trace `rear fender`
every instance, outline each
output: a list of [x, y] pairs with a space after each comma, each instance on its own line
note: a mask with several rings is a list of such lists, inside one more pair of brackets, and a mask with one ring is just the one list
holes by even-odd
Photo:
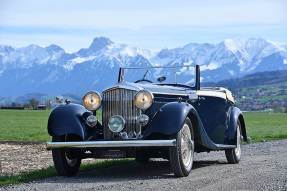
[[55, 108], [54, 108], [50, 114], [48, 121], [48, 131], [49, 135], [54, 136], [60, 136], [68, 134], [75, 134], [79, 136], [84, 140], [86, 132], [86, 128], [82, 120], [84, 116], [85, 118], [93, 114], [87, 110], [82, 106], [77, 104], [70, 104], [68, 105], [59, 105]]
[[243, 138], [243, 141], [247, 142], [247, 136], [245, 123], [243, 115], [240, 109], [236, 107], [232, 107], [229, 115], [229, 119], [228, 130], [226, 140], [227, 144], [237, 145], [235, 144], [237, 143], [236, 132], [237, 124], [238, 120], [240, 121]]

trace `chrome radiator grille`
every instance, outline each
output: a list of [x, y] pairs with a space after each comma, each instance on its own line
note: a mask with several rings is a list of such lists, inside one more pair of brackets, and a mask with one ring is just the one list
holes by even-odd
[[[140, 131], [140, 126], [136, 121], [141, 112], [134, 104], [134, 95], [138, 92], [131, 90], [119, 88], [114, 88], [104, 91], [102, 97], [103, 104], [102, 105], [103, 124], [104, 130], [104, 138], [107, 139], [113, 139], [118, 138], [117, 134], [112, 132], [108, 127], [108, 122], [110, 118], [111, 117], [115, 115], [119, 115], [123, 117], [126, 123], [125, 128], [121, 131], [124, 132], [132, 134], [130, 133], [139, 133]], [[131, 137], [129, 138], [135, 138], [135, 136]]]

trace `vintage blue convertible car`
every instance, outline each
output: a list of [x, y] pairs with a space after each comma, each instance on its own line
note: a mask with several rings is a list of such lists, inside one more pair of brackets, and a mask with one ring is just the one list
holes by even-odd
[[[82, 159], [87, 158], [135, 158], [137, 162], [148, 162], [150, 158], [162, 158], [169, 159], [173, 173], [179, 177], [188, 176], [192, 168], [194, 157], [194, 152], [204, 152], [224, 150], [228, 163], [239, 163], [241, 156], [242, 141], [250, 142], [250, 138], [247, 137], [244, 119], [242, 112], [235, 105], [234, 97], [229, 90], [222, 88], [200, 88], [200, 66], [191, 66], [153, 67], [131, 68], [120, 68], [119, 72], [118, 83], [106, 88], [101, 94], [95, 91], [87, 92], [83, 98], [83, 106], [67, 102], [59, 105], [51, 112], [48, 122], [48, 132], [52, 137], [52, 142], [47, 142], [47, 149], [52, 149], [54, 165], [59, 175], [68, 176], [73, 176], [77, 173]], [[102, 120], [96, 117], [97, 112], [102, 114]], [[62, 102], [62, 97], [57, 97], [58, 102]]]

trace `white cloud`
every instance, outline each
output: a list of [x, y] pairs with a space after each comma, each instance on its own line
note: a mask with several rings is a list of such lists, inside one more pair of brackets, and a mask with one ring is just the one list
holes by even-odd
[[[49, 7], [47, 3], [41, 1], [33, 4], [26, 1], [20, 2], [10, 2], [11, 7], [2, 8], [0, 16], [0, 24], [11, 26], [39, 26], [70, 27], [120, 27], [134, 29], [138, 29], [142, 27], [153, 26], [214, 26], [219, 25], [242, 24], [267, 23], [287, 23], [287, 18], [283, 4], [287, 6], [287, 1], [233, 1], [232, 3], [225, 1], [215, 1], [217, 2], [207, 1], [204, 6], [194, 0], [192, 4], [184, 1], [188, 5], [184, 7], [183, 3], [161, 5], [157, 2], [152, 2], [149, 7], [139, 7], [134, 4], [123, 6], [116, 10], [109, 8], [107, 4], [103, 4], [96, 1], [86, 5], [86, 7], [80, 6], [79, 3], [83, 4], [83, 2], [76, 3], [67, 1], [65, 4], [50, 3]], [[109, 1], [111, 5], [116, 1]], [[155, 10], [156, 6], [162, 7]], [[81, 8], [76, 9], [77, 5]]]
[[17, 46], [25, 46], [28, 44], [38, 44], [42, 45], [57, 44], [69, 51], [75, 51], [83, 47], [88, 47], [94, 37], [101, 36], [105, 36], [110, 38], [117, 43], [125, 43], [134, 46], [141, 46], [145, 48], [160, 49], [164, 47], [168, 47], [172, 48], [192, 42], [204, 42], [217, 43], [229, 38], [241, 38], [260, 37], [279, 42], [286, 42], [287, 22], [287, 15], [285, 9], [287, 6], [287, 1], [283, 0], [270, 1], [268, 0], [236, 0], [232, 1], [228, 0], [207, 0], [203, 1], [187, 0], [171, 1], [173, 0], [147, 0], [143, 1], [125, 0], [118, 1], [114, 0], [86, 0], [78, 1], [74, 0], [66, 1], [51, 0], [49, 1], [27, 0], [20, 1], [12, 0], [7, 1], [0, 1], [0, 44], [11, 44]]

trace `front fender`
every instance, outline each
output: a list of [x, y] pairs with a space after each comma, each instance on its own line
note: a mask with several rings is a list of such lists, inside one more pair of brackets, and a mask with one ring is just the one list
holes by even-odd
[[81, 123], [81, 119], [79, 119], [83, 116], [84, 112], [87, 116], [93, 114], [87, 110], [82, 106], [77, 104], [70, 104], [68, 105], [59, 105], [55, 108], [54, 108], [50, 114], [48, 121], [48, 131], [49, 135], [54, 136], [59, 136], [67, 134], [75, 134], [79, 136], [84, 140], [85, 134], [85, 126]]
[[233, 107], [229, 113], [229, 120], [228, 129], [227, 144], [229, 144], [236, 145], [237, 141], [236, 136], [236, 131], [238, 119], [240, 121], [243, 138], [243, 139], [246, 143], [247, 139], [247, 136], [245, 124], [244, 118], [242, 113], [240, 109], [236, 107]]
[[192, 105], [185, 103], [179, 103], [173, 102], [165, 105], [159, 110], [151, 120], [143, 136], [143, 139], [147, 139], [148, 137], [154, 133], [158, 133], [167, 135], [171, 135], [179, 132], [183, 125], [185, 121], [186, 117], [190, 117], [190, 119], [193, 125], [193, 129], [195, 134], [195, 138], [198, 144], [200, 144], [212, 150], [220, 150], [224, 148], [223, 145], [218, 145], [211, 141], [211, 140], [207, 134], [200, 118], [196, 110]]
[[150, 134], [155, 133], [159, 133], [169, 135], [179, 132], [186, 118], [191, 110], [195, 110], [194, 109], [190, 104], [173, 102], [167, 104], [160, 108], [160, 110], [154, 115], [149, 124], [147, 129], [144, 134], [143, 137], [144, 138], [148, 137]]

